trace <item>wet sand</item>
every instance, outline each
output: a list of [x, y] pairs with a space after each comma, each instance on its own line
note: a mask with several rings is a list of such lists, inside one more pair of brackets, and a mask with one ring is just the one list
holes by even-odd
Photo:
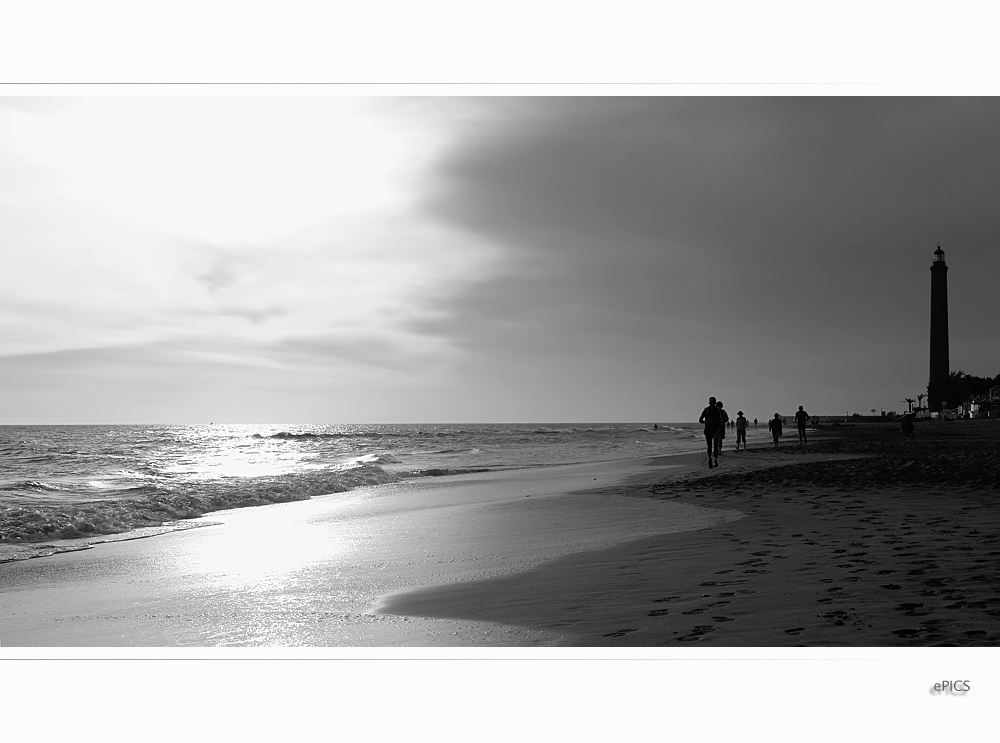
[[[599, 550], [639, 538], [704, 527], [740, 516], [735, 511], [623, 498], [620, 483], [638, 472], [665, 472], [678, 464], [669, 457], [652, 468], [649, 460], [575, 465], [441, 478], [370, 487], [304, 501], [213, 513], [195, 521], [212, 525], [148, 538], [101, 544], [92, 549], [0, 564], [0, 643], [5, 647], [476, 647], [550, 646], [568, 642], [560, 631], [453, 618], [417, 618], [379, 613], [373, 608], [382, 596], [395, 590], [514, 575], [571, 553]], [[598, 485], [602, 492], [577, 492]]]

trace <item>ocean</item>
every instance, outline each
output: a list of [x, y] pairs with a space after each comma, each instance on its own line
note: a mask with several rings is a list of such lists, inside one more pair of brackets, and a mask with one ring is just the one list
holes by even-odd
[[134, 425], [0, 426], [0, 562], [83, 548], [90, 544], [186, 528], [185, 520], [220, 510], [297, 500], [407, 479], [486, 471], [629, 459], [703, 450], [702, 427], [695, 423], [653, 424], [618, 423], [614, 424], [298, 425]]

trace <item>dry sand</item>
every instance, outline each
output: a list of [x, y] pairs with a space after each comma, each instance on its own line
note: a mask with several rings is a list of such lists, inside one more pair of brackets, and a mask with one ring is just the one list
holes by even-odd
[[517, 575], [397, 594], [384, 602], [383, 611], [419, 616], [452, 617], [517, 625], [566, 633], [570, 644], [585, 646], [863, 646], [1000, 645], [1000, 426], [995, 422], [936, 422], [920, 425], [915, 439], [900, 440], [898, 428], [887, 424], [828, 429], [804, 447], [785, 441], [777, 452], [771, 447], [724, 453], [720, 469], [708, 471], [701, 456], [685, 458], [689, 466], [664, 477], [633, 479], [628, 497], [741, 510], [745, 518], [701, 531], [644, 539], [601, 551], [564, 557]]

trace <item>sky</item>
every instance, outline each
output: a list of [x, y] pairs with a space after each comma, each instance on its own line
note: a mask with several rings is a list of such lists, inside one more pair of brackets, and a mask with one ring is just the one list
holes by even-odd
[[0, 97], [0, 424], [89, 423], [681, 422], [695, 420], [711, 394], [761, 420], [798, 409], [825, 415], [900, 409], [927, 389], [930, 262], [940, 242], [948, 264], [951, 368], [982, 376], [1000, 375], [1000, 330], [993, 305], [1000, 265], [1000, 99], [986, 97], [618, 96], [595, 97], [93, 96]]

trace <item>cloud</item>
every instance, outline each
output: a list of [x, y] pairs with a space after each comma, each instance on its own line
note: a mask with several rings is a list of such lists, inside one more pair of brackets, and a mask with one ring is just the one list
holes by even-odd
[[[0, 114], [0, 233], [7, 269], [0, 277], [0, 354], [29, 354], [71, 349], [135, 346], [194, 338], [239, 340], [277, 351], [281, 342], [315, 338], [329, 347], [356, 344], [365, 359], [450, 354], [448, 338], [408, 332], [407, 323], [439, 313], [437, 302], [483, 274], [495, 257], [487, 248], [468, 243], [462, 230], [429, 222], [411, 213], [408, 180], [434, 147], [421, 149], [423, 126], [392, 124], [391, 107], [372, 113], [363, 102], [335, 100], [84, 100], [51, 107], [49, 115], [38, 117], [33, 107], [9, 107]], [[392, 349], [375, 353], [380, 343]]]
[[357, 337], [311, 336], [258, 343], [234, 337], [198, 337], [144, 343], [0, 356], [0, 374], [5, 381], [0, 391], [0, 406], [8, 423], [58, 423], [185, 422], [215, 420], [237, 422], [280, 421], [314, 422], [431, 419], [435, 401], [427, 399], [427, 391], [440, 385], [440, 358], [420, 352], [394, 338], [364, 334]]
[[[716, 315], [712, 296], [752, 295], [737, 323], [765, 320], [793, 327], [778, 311], [785, 300], [807, 303], [821, 286], [835, 285], [877, 294], [880, 287], [921, 276], [937, 240], [950, 241], [971, 261], [992, 260], [997, 223], [991, 204], [1000, 190], [1000, 145], [993, 133], [1000, 124], [1000, 103], [983, 99], [614, 98], [606, 99], [529, 99], [453, 149], [437, 170], [436, 187], [425, 205], [432, 214], [506, 247], [511, 262], [502, 281], [511, 308], [537, 302], [585, 303], [638, 314], [668, 317], [683, 310]], [[886, 295], [844, 309], [858, 319], [877, 307], [893, 322], [900, 320], [899, 302]], [[489, 290], [480, 286], [463, 299], [462, 310], [477, 312]], [[833, 331], [825, 317], [809, 318]]]

